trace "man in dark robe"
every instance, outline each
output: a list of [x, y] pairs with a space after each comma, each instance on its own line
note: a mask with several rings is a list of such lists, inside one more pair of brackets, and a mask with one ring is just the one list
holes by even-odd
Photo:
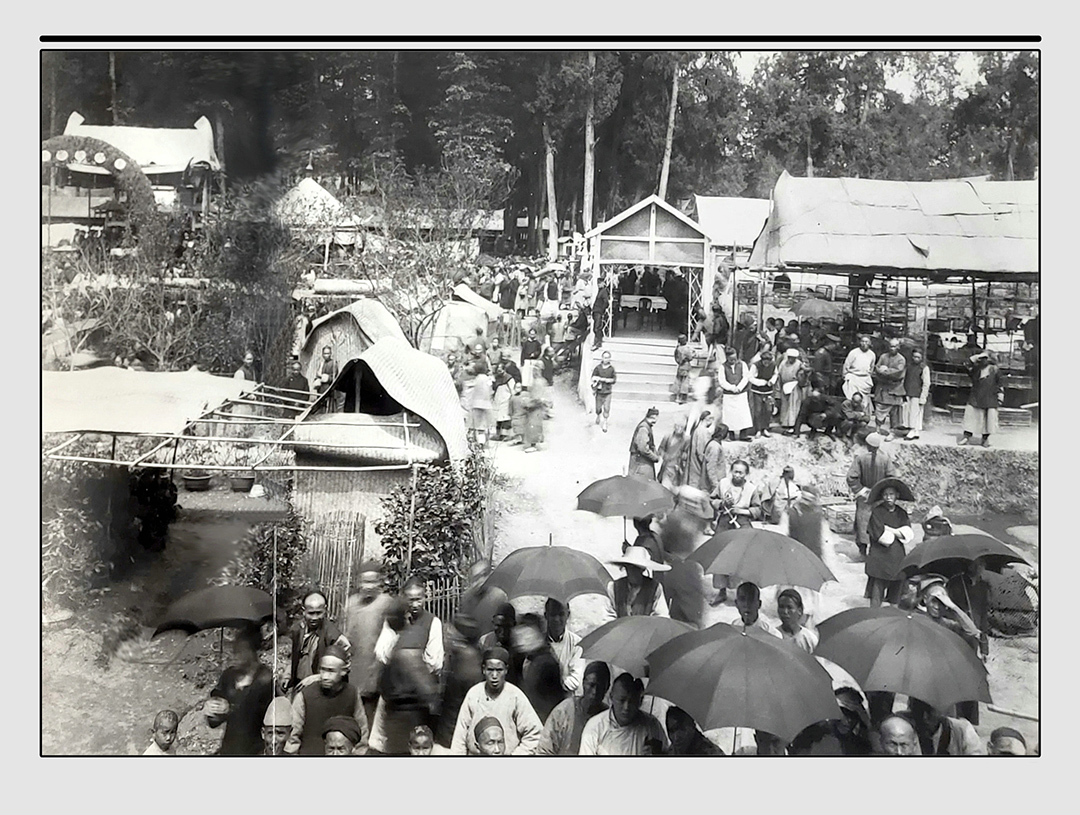
[[641, 477], [651, 481], [656, 481], [655, 465], [659, 460], [653, 435], [653, 428], [659, 416], [659, 410], [654, 407], [650, 407], [645, 417], [638, 425], [634, 432], [630, 448], [628, 475]]

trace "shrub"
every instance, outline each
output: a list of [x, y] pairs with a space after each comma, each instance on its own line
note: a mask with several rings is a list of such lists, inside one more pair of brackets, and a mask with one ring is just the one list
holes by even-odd
[[90, 466], [74, 462], [55, 461], [42, 458], [42, 589], [45, 600], [75, 606], [87, 599], [89, 591], [99, 586], [119, 565], [136, 539], [139, 528], [132, 512], [126, 470], [114, 467]]
[[[386, 515], [374, 525], [385, 551], [384, 561], [391, 586], [398, 587], [412, 574], [428, 580], [463, 575], [469, 564], [478, 558], [488, 556], [485, 513], [494, 473], [491, 463], [481, 448], [474, 446], [463, 463], [429, 466], [418, 470], [414, 489], [412, 483], [396, 489], [382, 501]], [[411, 564], [410, 559], [410, 516], [412, 520]]]
[[239, 547], [237, 557], [227, 568], [219, 582], [227, 584], [252, 586], [270, 593], [274, 590], [275, 539], [276, 535], [277, 594], [279, 605], [283, 608], [291, 604], [303, 579], [300, 569], [308, 544], [300, 518], [292, 510], [285, 518], [256, 525]]

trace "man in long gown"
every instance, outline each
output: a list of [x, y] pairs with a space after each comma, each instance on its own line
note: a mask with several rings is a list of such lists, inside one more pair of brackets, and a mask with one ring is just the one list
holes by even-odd
[[856, 541], [860, 554], [865, 557], [869, 540], [867, 529], [871, 511], [867, 498], [873, 485], [882, 479], [896, 475], [895, 466], [888, 452], [880, 449], [883, 439], [879, 433], [870, 433], [865, 440], [868, 449], [855, 455], [847, 475], [847, 481], [849, 489], [856, 499], [856, 515], [855, 519]]
[[645, 417], [634, 430], [629, 452], [628, 475], [635, 476], [652, 481], [656, 480], [655, 464], [660, 460], [656, 450], [653, 434], [653, 428], [659, 416], [659, 409], [650, 406]]
[[699, 416], [690, 434], [688, 461], [684, 483], [693, 488], [706, 491], [705, 454], [705, 449], [712, 436], [715, 419], [712, 410], [704, 410]]
[[871, 348], [871, 338], [867, 335], [861, 335], [859, 341], [859, 346], [851, 350], [845, 359], [843, 367], [843, 395], [850, 400], [855, 392], [863, 394], [863, 401], [868, 415], [873, 415], [872, 398], [873, 382], [872, 375], [876, 360], [876, 355]]
[[788, 348], [783, 361], [778, 366], [778, 385], [780, 392], [780, 423], [785, 429], [785, 433], [793, 433], [803, 398], [803, 386], [800, 380], [804, 366], [800, 358], [800, 351], [796, 348]]

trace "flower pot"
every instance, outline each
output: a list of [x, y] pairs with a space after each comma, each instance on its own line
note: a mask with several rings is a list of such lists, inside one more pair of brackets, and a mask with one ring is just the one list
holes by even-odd
[[210, 488], [211, 475], [206, 473], [190, 474], [184, 473], [182, 477], [185, 490], [193, 492], [200, 491], [208, 491]]
[[238, 474], [229, 476], [230, 487], [233, 492], [249, 492], [254, 484], [255, 478], [255, 474]]

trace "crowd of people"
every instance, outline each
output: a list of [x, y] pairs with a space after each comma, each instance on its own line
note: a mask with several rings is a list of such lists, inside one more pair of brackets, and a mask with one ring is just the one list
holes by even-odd
[[[843, 718], [812, 724], [790, 741], [753, 729], [727, 749], [708, 737], [687, 712], [666, 702], [653, 716], [657, 699], [646, 700], [647, 682], [602, 661], [585, 661], [580, 638], [569, 629], [569, 606], [549, 597], [542, 614], [519, 614], [512, 603], [497, 600], [475, 580], [451, 621], [443, 622], [427, 609], [424, 583], [411, 578], [396, 597], [388, 593], [382, 564], [373, 561], [362, 564], [360, 589], [349, 599], [340, 623], [328, 618], [326, 597], [314, 590], [304, 598], [302, 615], [287, 633], [293, 649], [287, 673], [279, 680], [259, 655], [268, 643], [266, 626], [237, 629], [232, 640], [233, 664], [224, 670], [201, 711], [210, 727], [224, 730], [218, 754], [239, 756], [498, 755], [717, 756], [732, 754], [774, 755], [1025, 755], [1025, 737], [1012, 728], [998, 728], [984, 744], [972, 728], [970, 705], [946, 712], [911, 698], [908, 709], [894, 712], [893, 695], [841, 685], [834, 691]], [[646, 528], [618, 560], [627, 575], [613, 582], [610, 595], [616, 616], [680, 616], [678, 581], [666, 581], [675, 571], [661, 549], [659, 562], [641, 539], [656, 536]], [[812, 654], [819, 637], [807, 618], [803, 589], [787, 588], [777, 594], [778, 627], [761, 615], [761, 592], [755, 584], [743, 581], [735, 591], [736, 628], [756, 628]], [[921, 580], [897, 602], [972, 637], [972, 621], [950, 598], [941, 580]], [[155, 715], [147, 755], [175, 755], [180, 720], [174, 711], [164, 710]], [[491, 631], [483, 635], [476, 615], [491, 611]], [[670, 608], [665, 599], [665, 585], [674, 592]]]

